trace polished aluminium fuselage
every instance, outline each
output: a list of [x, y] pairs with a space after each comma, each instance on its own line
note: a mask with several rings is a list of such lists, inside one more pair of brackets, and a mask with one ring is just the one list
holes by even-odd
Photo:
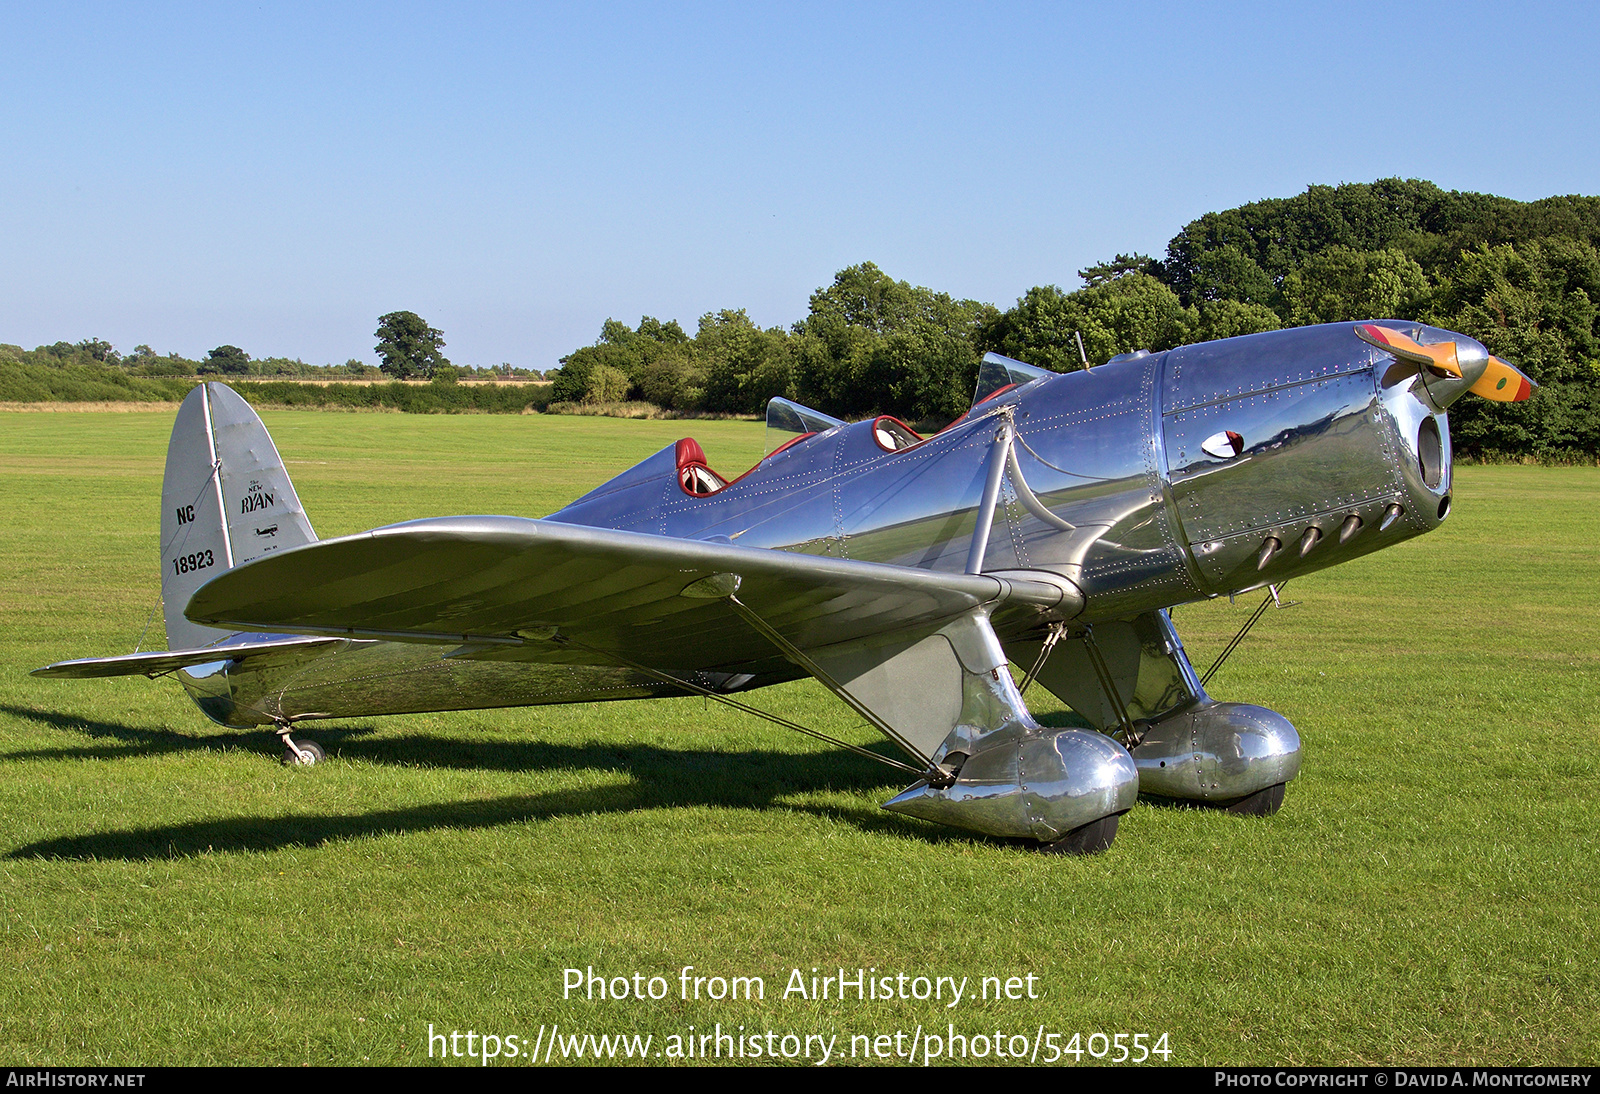
[[[1094, 623], [1286, 580], [1428, 532], [1448, 514], [1451, 482], [1448, 426], [1428, 395], [1426, 375], [1404, 371], [1341, 324], [1247, 336], [1117, 360], [1087, 371], [1045, 377], [990, 397], [944, 431], [910, 447], [887, 447], [873, 419], [839, 426], [779, 451], [715, 493], [696, 496], [683, 487], [674, 446], [662, 451], [545, 519], [554, 521], [956, 572], [965, 570], [1002, 417], [1015, 425], [1017, 465], [1025, 484], [1071, 531], [1040, 521], [1020, 502], [1017, 484], [1006, 474], [983, 556], [983, 571], [1035, 576], [1074, 591], [1054, 617]], [[178, 674], [209, 715], [229, 725], [674, 694], [675, 690], [625, 668], [452, 660], [434, 646], [354, 641], [332, 652], [310, 652], [302, 664], [241, 671], [225, 660]], [[726, 667], [725, 690], [758, 687], [802, 673], [753, 637], [750, 661]], [[1003, 643], [1053, 620], [1047, 615], [996, 623]], [[1231, 432], [1241, 438], [1238, 453], [1206, 451], [1208, 439]]]

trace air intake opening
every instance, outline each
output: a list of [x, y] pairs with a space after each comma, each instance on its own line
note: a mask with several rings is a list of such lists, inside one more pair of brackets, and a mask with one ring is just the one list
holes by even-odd
[[1430, 416], [1423, 419], [1418, 429], [1417, 450], [1420, 467], [1425, 483], [1431, 488], [1437, 488], [1442, 483], [1444, 474], [1442, 437], [1436, 419]]

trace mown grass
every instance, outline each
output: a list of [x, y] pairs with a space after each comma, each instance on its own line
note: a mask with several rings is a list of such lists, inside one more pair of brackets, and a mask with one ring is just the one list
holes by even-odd
[[[1108, 854], [1087, 860], [1056, 858], [884, 814], [877, 805], [901, 788], [888, 770], [696, 699], [359, 720], [317, 731], [333, 760], [313, 770], [282, 769], [271, 737], [211, 727], [170, 682], [32, 680], [26, 671], [56, 658], [128, 652], [158, 604], [156, 528], [169, 414], [0, 414], [0, 634], [0, 960], [0, 1048], [10, 1064], [427, 1063], [426, 1027], [534, 1035], [542, 1022], [577, 1031], [682, 1034], [689, 1025], [849, 1034], [956, 1025], [958, 1031], [1168, 1032], [1173, 1063], [1593, 1063], [1597, 1040], [1597, 687], [1600, 653], [1592, 622], [1600, 560], [1600, 471], [1590, 468], [1459, 468], [1454, 514], [1437, 533], [1289, 586], [1298, 606], [1268, 615], [1210, 690], [1284, 711], [1303, 733], [1306, 761], [1280, 815], [1265, 821], [1139, 805]], [[682, 435], [695, 434], [718, 468], [737, 474], [761, 452], [760, 424], [545, 417], [265, 414], [320, 536], [413, 517], [474, 511], [541, 515]], [[815, 1002], [780, 998], [791, 968], [1038, 977], [1043, 999], [999, 1002]], [[663, 1002], [562, 1000], [563, 968], [667, 976], [674, 994]], [[793, 683], [752, 697], [803, 721], [865, 743], [873, 737], [814, 685]], [[1174, 617], [1202, 670], [1254, 604], [1179, 607]], [[767, 978], [764, 1003], [680, 1002], [675, 994], [680, 967]]]

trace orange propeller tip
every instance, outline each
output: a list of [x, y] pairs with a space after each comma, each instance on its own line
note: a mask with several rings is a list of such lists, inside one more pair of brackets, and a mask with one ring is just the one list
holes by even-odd
[[1518, 402], [1527, 400], [1536, 384], [1512, 364], [1492, 355], [1484, 374], [1469, 390], [1487, 399], [1503, 402]]

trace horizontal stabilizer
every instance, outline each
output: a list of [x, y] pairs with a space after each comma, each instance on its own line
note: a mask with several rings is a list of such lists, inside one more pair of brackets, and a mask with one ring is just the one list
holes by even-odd
[[30, 675], [44, 678], [79, 679], [135, 675], [157, 677], [181, 668], [221, 661], [276, 659], [302, 654], [313, 649], [344, 644], [346, 639], [331, 637], [305, 637], [298, 636], [257, 642], [248, 642], [171, 651], [152, 651], [102, 658], [88, 658], [58, 662], [32, 671]]
[[1062, 588], [1044, 583], [960, 574], [505, 516], [479, 516], [413, 521], [269, 555], [220, 576], [197, 591], [185, 614], [195, 622], [251, 629], [422, 642], [521, 646], [533, 660], [597, 664], [596, 651], [675, 670], [712, 669], [751, 660], [750, 626], [723, 601], [731, 592], [797, 647], [813, 648], [875, 635], [933, 629], [975, 607], [1009, 602], [1049, 610], [1063, 600]]

